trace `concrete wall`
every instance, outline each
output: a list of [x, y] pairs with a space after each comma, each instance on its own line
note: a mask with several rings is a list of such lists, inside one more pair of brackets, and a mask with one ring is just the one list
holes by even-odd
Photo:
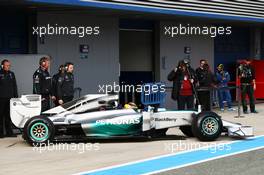
[[[64, 13], [64, 14], [53, 12], [39, 12], [37, 17], [38, 25], [39, 26], [50, 24], [61, 26], [100, 26], [100, 36], [87, 36], [83, 38], [79, 38], [78, 36], [46, 36], [43, 44], [38, 43], [38, 53], [50, 55], [53, 59], [53, 63], [51, 69], [52, 74], [56, 72], [59, 65], [69, 61], [73, 62], [75, 65], [75, 87], [82, 87], [82, 94], [93, 93], [98, 93], [98, 85], [109, 84], [113, 84], [114, 81], [118, 83], [119, 67], [119, 33], [118, 20], [117, 18], [92, 16], [86, 14]], [[88, 59], [80, 59], [79, 46], [81, 44], [88, 44], [90, 48]]]
[[[98, 93], [98, 84], [111, 84], [115, 81], [118, 82], [119, 70], [119, 33], [118, 18], [109, 17], [101, 17], [91, 16], [84, 14], [76, 14], [72, 13], [68, 14], [64, 14], [48, 12], [42, 12], [38, 14], [38, 25], [57, 24], [63, 26], [100, 26], [101, 36], [92, 36], [84, 38], [79, 38], [76, 36], [45, 36], [45, 44], [40, 44], [38, 41], [38, 53], [50, 55], [53, 59], [53, 64], [50, 72], [55, 73], [58, 66], [67, 61], [71, 61], [75, 63], [75, 75], [76, 81], [75, 86], [83, 89], [82, 94], [91, 93]], [[172, 83], [167, 81], [167, 75], [179, 61], [185, 57], [184, 50], [184, 46], [191, 47], [191, 58], [192, 66], [196, 68], [199, 64], [199, 59], [207, 59], [212, 67], [214, 64], [214, 40], [208, 36], [183, 36], [172, 38], [164, 35], [164, 30], [162, 30], [165, 25], [177, 25], [177, 22], [161, 21], [159, 26], [160, 30], [159, 34], [160, 36], [159, 40], [154, 42], [159, 43], [158, 52], [155, 48], [155, 53], [160, 53], [156, 56], [155, 65], [156, 79], [167, 83], [167, 87], [172, 85]], [[80, 59], [79, 46], [81, 44], [88, 44], [90, 47], [89, 59]], [[167, 94], [166, 107], [174, 108], [176, 107], [176, 103], [170, 99], [170, 92]]]
[[[173, 25], [177, 26], [177, 22], [162, 21], [160, 24], [160, 81], [165, 82], [167, 86], [172, 86], [172, 82], [167, 81], [167, 76], [172, 69], [177, 65], [178, 61], [185, 58], [184, 50], [184, 46], [191, 47], [191, 54], [190, 56], [192, 68], [197, 68], [199, 65], [199, 59], [207, 59], [212, 68], [214, 64], [214, 40], [209, 36], [196, 36], [194, 35], [180, 36], [172, 38], [164, 35], [164, 29], [163, 31], [164, 26], [173, 26]], [[176, 108], [176, 102], [171, 99], [171, 92], [167, 91], [166, 107], [171, 108]]]

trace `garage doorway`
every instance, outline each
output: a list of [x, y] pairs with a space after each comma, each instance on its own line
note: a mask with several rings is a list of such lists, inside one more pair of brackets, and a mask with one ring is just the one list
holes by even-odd
[[[139, 28], [135, 29], [127, 28], [121, 28], [119, 35], [119, 41], [120, 48], [119, 46], [120, 68], [120, 85], [136, 85], [155, 81], [154, 80], [154, 48], [154, 38], [152, 26], [151, 28]], [[120, 102], [124, 104], [124, 103], [133, 101], [138, 104], [140, 103], [140, 94], [136, 93], [120, 93]]]

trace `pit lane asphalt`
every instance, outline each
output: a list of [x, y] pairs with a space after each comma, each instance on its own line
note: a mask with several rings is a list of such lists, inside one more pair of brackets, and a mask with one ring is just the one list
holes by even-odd
[[264, 170], [264, 149], [259, 149], [261, 150], [252, 151], [245, 153], [219, 159], [206, 162], [174, 170], [164, 172], [155, 174], [156, 175], [259, 175], [263, 174]]
[[[66, 143], [67, 147], [52, 147], [42, 150], [30, 147], [25, 143], [21, 137], [0, 139], [0, 174], [70, 174], [92, 170], [96, 169], [144, 159], [167, 154], [180, 152], [189, 149], [193, 149], [192, 145], [194, 144], [200, 147], [213, 144], [226, 143], [235, 140], [225, 136], [223, 136], [216, 141], [208, 143], [204, 142], [200, 142], [194, 138], [185, 138], [181, 132], [176, 127], [167, 131], [167, 137], [161, 139], [151, 140], [141, 139], [107, 140], [100, 141], [96, 140], [94, 144], [90, 144], [90, 142], [76, 144], [74, 143]], [[258, 104], [257, 107], [259, 114], [251, 114], [247, 115], [243, 118], [233, 118], [238, 112], [227, 112], [221, 113], [217, 111], [224, 119], [247, 125], [253, 126], [255, 130], [255, 135], [264, 135], [264, 104]], [[194, 165], [186, 169], [191, 169], [197, 166], [204, 166], [208, 163], [221, 161], [223, 159], [219, 159], [198, 165]], [[240, 163], [240, 159], [238, 157], [234, 162], [233, 168], [239, 170], [235, 165]], [[255, 155], [257, 160], [259, 159], [263, 160], [263, 152]], [[189, 145], [191, 147], [173, 147], [176, 145], [180, 144]], [[181, 168], [174, 172], [181, 171], [180, 174], [187, 168]], [[258, 163], [256, 161], [256, 169], [260, 168]], [[217, 165], [213, 164], [208, 164], [208, 167]], [[211, 170], [207, 172], [213, 174]], [[206, 172], [199, 174], [206, 174]]]

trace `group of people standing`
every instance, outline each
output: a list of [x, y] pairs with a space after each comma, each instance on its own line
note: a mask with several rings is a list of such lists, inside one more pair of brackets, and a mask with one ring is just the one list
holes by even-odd
[[[74, 96], [74, 77], [73, 72], [74, 68], [74, 64], [68, 61], [65, 65], [61, 65], [58, 73], [51, 77], [49, 72], [50, 64], [50, 59], [47, 57], [42, 57], [39, 61], [39, 68], [35, 72], [33, 76], [33, 93], [41, 95], [41, 110], [42, 112], [50, 109], [51, 103], [50, 105], [51, 98], [55, 106], [61, 105], [68, 102], [72, 100]], [[12, 126], [12, 122], [10, 116], [10, 99], [18, 97], [17, 85], [15, 75], [10, 69], [11, 67], [11, 62], [5, 58], [1, 63], [0, 76], [0, 138], [7, 137], [13, 137], [17, 136], [13, 133]]]
[[[189, 60], [183, 60], [179, 61], [178, 66], [171, 71], [168, 76], [168, 80], [173, 82], [172, 99], [177, 101], [179, 110], [186, 110], [184, 109], [193, 110], [194, 108], [194, 96], [196, 99], [196, 109], [200, 103], [202, 110], [209, 111], [211, 110], [211, 92], [213, 89], [217, 89], [218, 99], [220, 110], [224, 112], [224, 102], [227, 102], [228, 111], [236, 110], [232, 106], [232, 100], [228, 84], [230, 80], [230, 74], [224, 70], [224, 64], [219, 64], [216, 69], [215, 73], [212, 72], [208, 63], [204, 58], [200, 61], [200, 65], [195, 71], [190, 65]], [[250, 100], [250, 113], [258, 113], [255, 109], [255, 105], [253, 92], [256, 90], [255, 73], [253, 68], [250, 63], [250, 60], [246, 60], [246, 61], [240, 64], [238, 70], [238, 74], [241, 84], [241, 95], [242, 99], [243, 111], [246, 115], [248, 113], [246, 99], [246, 95], [248, 95]]]
[[33, 76], [33, 93], [36, 94], [40, 94], [42, 98], [42, 107], [41, 111], [45, 111], [49, 109], [50, 109], [50, 99], [53, 99], [52, 100], [55, 105], [56, 106], [61, 105], [68, 102], [72, 100], [74, 96], [74, 77], [73, 73], [74, 69], [74, 64], [68, 61], [65, 65], [61, 65], [59, 68], [58, 73], [51, 77], [48, 71], [49, 71], [50, 64], [50, 60], [48, 57], [44, 57], [40, 59], [39, 63], [39, 67], [35, 72]]

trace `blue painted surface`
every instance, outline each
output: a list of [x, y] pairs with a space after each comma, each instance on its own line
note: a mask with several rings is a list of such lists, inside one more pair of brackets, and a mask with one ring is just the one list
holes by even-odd
[[263, 23], [264, 19], [261, 18], [247, 17], [232, 16], [217, 14], [212, 14], [196, 12], [192, 12], [175, 10], [164, 9], [148, 7], [143, 7], [126, 5], [110, 3], [106, 4], [106, 3], [91, 2], [76, 0], [28, 0], [26, 1], [33, 2], [47, 3], [54, 4], [73, 5], [91, 7], [101, 8], [105, 8], [119, 10], [137, 11], [139, 12], [156, 13], [174, 15], [180, 15], [184, 16], [199, 17], [213, 18], [222, 19], [232, 20], [249, 21], [259, 22]]
[[217, 147], [220, 148], [216, 151], [211, 149], [207, 149], [193, 150], [195, 151], [181, 153], [168, 156], [154, 159], [122, 166], [108, 169], [89, 173], [82, 173], [88, 175], [106, 175], [110, 174], [121, 175], [134, 175], [146, 173], [150, 173], [156, 171], [158, 171], [170, 168], [174, 168], [179, 166], [183, 166], [187, 164], [198, 162], [205, 160], [219, 157], [242, 152], [243, 151], [264, 147], [264, 136], [255, 138], [231, 143], [232, 144], [226, 144], [226, 147]]

